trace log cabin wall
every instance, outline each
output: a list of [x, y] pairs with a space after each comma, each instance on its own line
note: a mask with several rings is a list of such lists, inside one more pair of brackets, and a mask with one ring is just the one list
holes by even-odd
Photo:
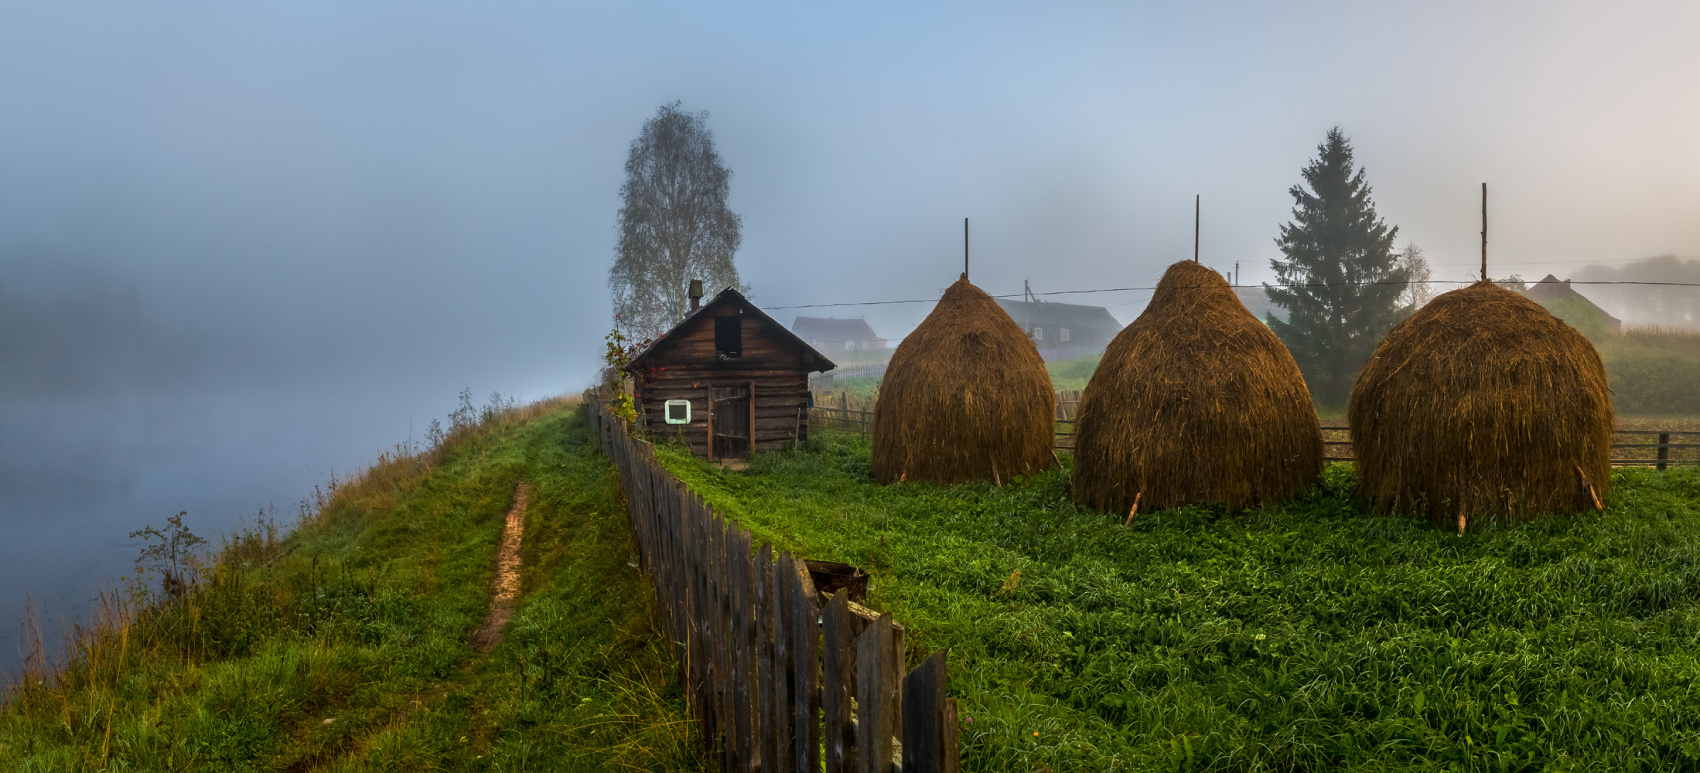
[[[794, 336], [741, 298], [727, 299], [729, 291], [669, 333], [658, 344], [640, 356], [632, 369], [637, 378], [639, 408], [649, 435], [656, 441], [682, 440], [696, 456], [709, 456], [711, 424], [710, 389], [753, 388], [754, 451], [777, 450], [808, 438], [808, 373], [832, 366]], [[739, 357], [721, 357], [717, 350], [716, 317], [737, 317], [742, 351]], [[673, 426], [665, 422], [665, 402], [676, 398], [690, 401], [691, 423]], [[748, 404], [740, 404], [738, 411], [749, 411]]]

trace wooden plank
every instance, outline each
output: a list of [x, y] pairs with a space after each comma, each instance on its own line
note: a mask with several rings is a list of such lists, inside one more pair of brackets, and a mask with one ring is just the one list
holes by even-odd
[[796, 743], [796, 771], [820, 771], [819, 705], [817, 667], [818, 612], [812, 601], [813, 585], [809, 578], [806, 565], [796, 560], [788, 580], [792, 585], [791, 600], [793, 604], [792, 630], [793, 688], [793, 731]]
[[756, 560], [757, 617], [758, 731], [761, 740], [760, 755], [764, 771], [770, 770], [777, 753], [776, 735], [772, 732], [775, 726], [774, 649], [772, 586], [773, 564], [771, 544], [764, 542]]
[[944, 746], [946, 659], [945, 650], [938, 649], [902, 680], [901, 697], [903, 707], [902, 744], [903, 773], [942, 773], [945, 767]]
[[847, 593], [837, 593], [826, 605], [822, 623], [822, 700], [826, 773], [851, 773], [856, 770], [855, 729], [852, 720], [851, 698], [855, 691], [855, 630]]
[[791, 726], [792, 716], [790, 696], [791, 654], [791, 638], [785, 634], [790, 630], [792, 605], [787, 597], [787, 590], [794, 586], [784, 580], [794, 573], [791, 555], [782, 551], [772, 574], [772, 587], [774, 646], [774, 677], [773, 681], [775, 716], [772, 732], [775, 752], [769, 772], [790, 773], [793, 769], [795, 757]]
[[856, 676], [858, 713], [856, 739], [859, 766], [858, 773], [892, 773], [895, 769], [892, 757], [892, 737], [896, 698], [891, 689], [893, 631], [890, 614], [882, 614], [858, 639], [856, 648], [857, 670]]
[[735, 755], [734, 770], [755, 771], [753, 741], [755, 732], [753, 724], [752, 707], [753, 655], [750, 649], [753, 641], [750, 589], [752, 570], [749, 551], [750, 534], [733, 522], [736, 537], [729, 541], [729, 560], [732, 589], [730, 609], [733, 616], [731, 649], [734, 660], [731, 672], [734, 710]]

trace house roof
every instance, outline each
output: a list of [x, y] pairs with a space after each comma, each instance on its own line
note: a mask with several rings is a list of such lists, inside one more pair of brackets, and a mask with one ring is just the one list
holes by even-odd
[[1124, 327], [1103, 307], [1051, 302], [1032, 302], [997, 298], [997, 303], [1020, 325], [1034, 325], [1071, 326], [1083, 329], [1100, 328], [1116, 331]]
[[728, 287], [659, 337], [631, 358], [625, 369], [629, 371], [638, 366], [640, 362], [671, 345], [671, 334], [718, 306], [733, 304], [741, 305], [745, 310], [773, 327], [808, 354], [812, 354], [817, 361], [813, 371], [825, 372], [837, 368], [834, 363], [752, 303], [734, 288]]
[[1621, 322], [1585, 296], [1573, 289], [1570, 284], [1570, 280], [1558, 280], [1553, 274], [1549, 274], [1541, 280], [1528, 288], [1524, 292], [1524, 296], [1538, 302], [1562, 298], [1576, 299], [1588, 304], [1598, 311], [1608, 323]]
[[798, 316], [791, 327], [792, 332], [804, 340], [830, 342], [874, 340], [884, 340], [875, 334], [864, 318], [848, 319], [804, 317]]

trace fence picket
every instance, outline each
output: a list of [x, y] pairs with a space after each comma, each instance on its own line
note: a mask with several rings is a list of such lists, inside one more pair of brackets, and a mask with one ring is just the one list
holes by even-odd
[[752, 631], [750, 576], [752, 572], [748, 531], [736, 527], [733, 538], [729, 542], [729, 559], [732, 588], [732, 612], [733, 696], [737, 760], [734, 770], [755, 771], [752, 743], [754, 734], [751, 691], [753, 656], [751, 651]]
[[790, 594], [793, 605], [792, 627], [793, 691], [793, 731], [795, 738], [796, 770], [812, 772], [820, 769], [819, 735], [818, 730], [819, 700], [817, 692], [817, 659], [816, 644], [819, 629], [813, 595], [812, 581], [808, 580], [806, 567], [796, 561], [786, 580], [793, 587]]
[[903, 722], [901, 735], [905, 740], [902, 749], [903, 773], [943, 773], [945, 764], [943, 744], [946, 700], [944, 685], [945, 651], [941, 649], [936, 651], [902, 681]]
[[891, 673], [896, 670], [892, 662], [893, 630], [890, 614], [883, 614], [863, 632], [857, 643], [856, 652], [857, 717], [856, 744], [858, 751], [859, 773], [891, 773], [894, 769], [892, 738], [897, 700], [891, 688], [893, 680]]
[[837, 592], [826, 606], [822, 621], [822, 701], [826, 773], [851, 773], [856, 770], [855, 739], [850, 700], [855, 691], [855, 656], [852, 614], [849, 609], [847, 591]]
[[772, 584], [773, 564], [771, 544], [764, 542], [756, 560], [755, 588], [757, 596], [756, 617], [758, 729], [760, 740], [760, 758], [763, 771], [770, 770], [777, 755], [776, 735], [772, 732], [775, 720], [774, 683], [774, 644]]
[[781, 552], [772, 574], [773, 625], [774, 637], [774, 693], [775, 719], [773, 733], [776, 752], [771, 769], [779, 773], [787, 773], [794, 769], [795, 755], [792, 724], [793, 720], [790, 683], [792, 678], [790, 625], [794, 612], [790, 591], [792, 587], [784, 578], [794, 574], [793, 561], [789, 553]]

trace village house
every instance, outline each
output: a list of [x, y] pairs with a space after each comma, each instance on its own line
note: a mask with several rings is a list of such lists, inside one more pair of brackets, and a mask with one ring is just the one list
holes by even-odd
[[632, 376], [638, 412], [647, 434], [657, 440], [676, 439], [689, 447], [692, 453], [710, 459], [746, 459], [753, 451], [774, 450], [808, 439], [808, 374], [835, 369], [835, 364], [751, 303], [735, 289], [728, 288], [702, 305], [700, 286], [693, 283], [689, 316], [632, 358], [626, 369]]
[[1000, 298], [996, 301], [1016, 323], [1021, 326], [1042, 350], [1087, 350], [1102, 351], [1123, 326], [1103, 307], [1039, 301], [1015, 300]]
[[878, 337], [864, 319], [858, 318], [850, 319], [803, 317], [795, 317], [791, 331], [818, 351], [856, 351], [881, 350], [886, 348], [888, 339]]
[[1564, 299], [1578, 301], [1599, 314], [1605, 325], [1606, 332], [1615, 335], [1621, 333], [1622, 324], [1621, 320], [1609, 314], [1592, 301], [1573, 289], [1570, 280], [1558, 280], [1552, 273], [1547, 276], [1524, 291], [1525, 297], [1543, 304], [1549, 301]]

